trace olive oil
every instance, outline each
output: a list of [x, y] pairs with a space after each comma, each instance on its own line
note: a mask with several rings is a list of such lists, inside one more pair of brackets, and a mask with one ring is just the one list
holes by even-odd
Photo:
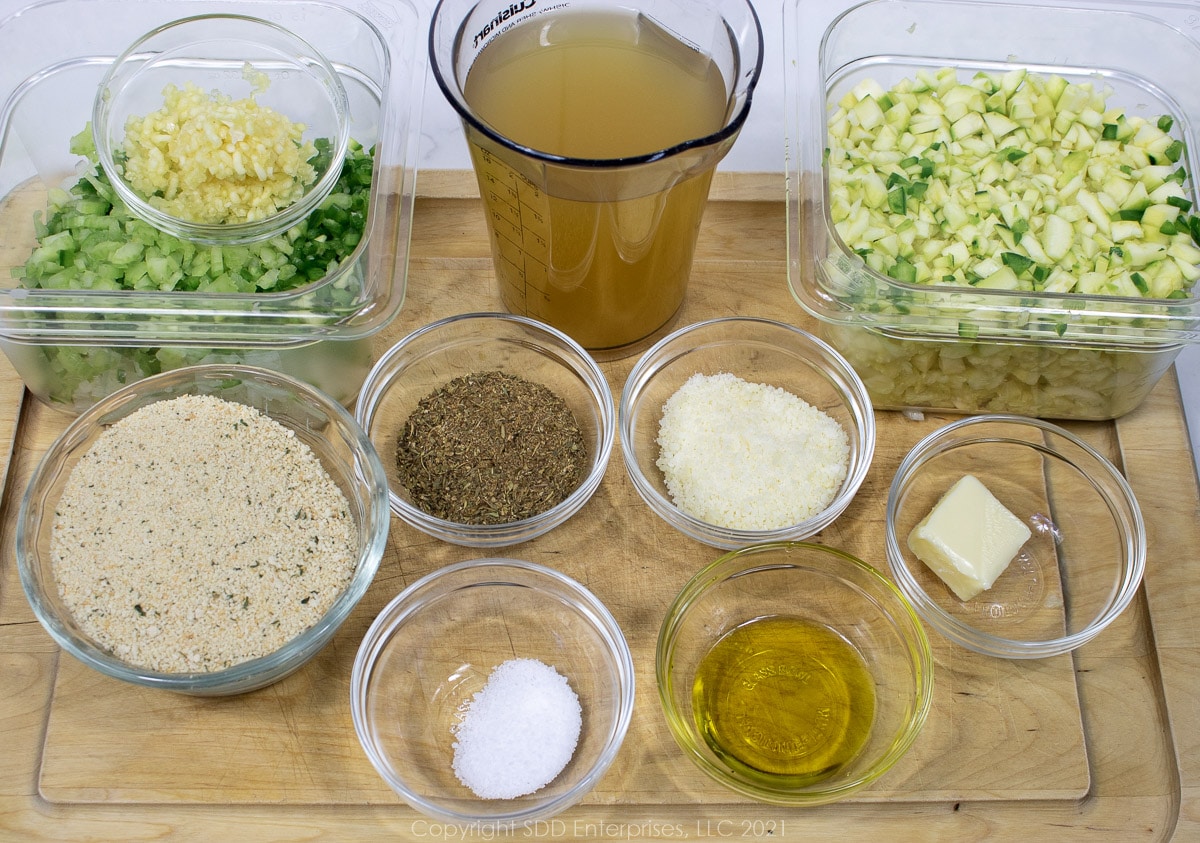
[[853, 759], [865, 744], [872, 728], [875, 709], [874, 684], [861, 654], [847, 640], [828, 627], [796, 617], [773, 615], [751, 620], [725, 633], [700, 661], [693, 689], [693, 707], [699, 730], [712, 750], [728, 763], [747, 772], [789, 777], [799, 786], [826, 778]]
[[639, 14], [615, 11], [554, 11], [519, 23], [484, 47], [468, 72], [462, 91], [472, 110], [491, 131], [521, 147], [568, 160], [558, 163], [515, 150], [468, 123], [466, 133], [491, 233], [494, 262], [504, 304], [510, 311], [538, 318], [564, 331], [589, 349], [615, 349], [642, 340], [669, 323], [682, 302], [713, 171], [733, 138], [631, 165], [628, 161], [713, 135], [724, 126], [730, 98], [715, 61]]

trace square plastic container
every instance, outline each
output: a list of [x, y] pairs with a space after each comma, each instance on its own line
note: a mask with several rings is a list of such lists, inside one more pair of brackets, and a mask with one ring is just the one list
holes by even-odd
[[[210, 0], [52, 0], [31, 5], [0, 21], [0, 215], [0, 345], [34, 396], [57, 408], [76, 414], [125, 383], [184, 365], [219, 362], [249, 364], [284, 372], [322, 389], [344, 404], [352, 403], [372, 363], [372, 337], [398, 314], [404, 299], [414, 189], [416, 146], [424, 84], [424, 21], [408, 0], [364, 4], [314, 0], [220, 2]], [[25, 289], [12, 272], [29, 258], [35, 243], [35, 214], [44, 213], [49, 189], [73, 185], [83, 158], [70, 152], [70, 139], [88, 125], [99, 82], [119, 54], [152, 28], [186, 17], [217, 12], [262, 18], [283, 26], [313, 44], [335, 68], [349, 96], [351, 138], [376, 152], [365, 235], [352, 255], [320, 279], [290, 292], [262, 294]], [[235, 70], [196, 65], [197, 84]]]
[[[1075, 81], [1087, 80], [1111, 90], [1109, 105], [1152, 120], [1165, 113], [1175, 117], [1174, 135], [1189, 143], [1181, 163], [1191, 175], [1197, 172], [1196, 130], [1200, 115], [1200, 90], [1190, 81], [1200, 62], [1200, 17], [1192, 5], [1155, 2], [969, 2], [965, 0], [871, 0], [862, 3], [790, 1], [784, 5], [785, 26], [788, 181], [789, 280], [796, 301], [821, 321], [821, 333], [860, 373], [877, 408], [1016, 413], [1047, 418], [1110, 419], [1136, 408], [1188, 343], [1196, 342], [1200, 301], [1194, 288], [1182, 299], [1156, 299], [909, 284], [876, 272], [840, 239], [832, 222], [825, 160], [827, 116], [841, 97], [863, 79], [872, 78], [886, 89], [922, 69], [956, 68], [962, 82], [978, 71], [1001, 72], [1018, 67]], [[1186, 195], [1198, 206], [1194, 177], [1185, 184]]]

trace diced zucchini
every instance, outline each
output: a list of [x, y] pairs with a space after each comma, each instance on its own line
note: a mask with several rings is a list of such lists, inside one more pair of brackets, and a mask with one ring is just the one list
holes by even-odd
[[1018, 68], [1003, 73], [979, 72], [964, 84], [951, 67], [922, 71], [886, 90], [876, 83], [859, 82], [830, 118], [829, 182], [835, 198], [830, 211], [840, 236], [874, 268], [910, 283], [967, 283], [984, 289], [1024, 289], [1109, 295], [1175, 296], [1200, 276], [1200, 216], [1192, 216], [1186, 174], [1178, 164], [1185, 152], [1183, 143], [1169, 134], [1174, 120], [1147, 121], [1106, 103], [1109, 93], [1090, 80], [1072, 83], [1059, 76], [1043, 76]]
[[1014, 290], [1021, 288], [1015, 270], [1008, 266], [1002, 266], [974, 285], [979, 288]]

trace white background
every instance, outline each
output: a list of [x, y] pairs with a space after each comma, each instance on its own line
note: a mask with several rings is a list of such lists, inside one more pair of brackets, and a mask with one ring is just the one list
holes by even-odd
[[[755, 4], [762, 25], [765, 41], [763, 70], [747, 121], [734, 147], [719, 168], [726, 171], [780, 173], [780, 196], [783, 197], [784, 141], [784, 55], [782, 29], [784, 0], [760, 1]], [[467, 169], [470, 165], [458, 120], [427, 71], [418, 167], [426, 169]], [[1184, 349], [1176, 362], [1189, 428], [1200, 433], [1200, 346]], [[28, 4], [27, 0], [0, 0], [0, 19]], [[411, 0], [426, 22], [436, 0]], [[846, 0], [799, 0], [808, 3], [837, 2], [840, 8]], [[342, 0], [352, 7], [367, 0]], [[136, 1], [128, 4], [132, 14], [136, 10]], [[1200, 142], [1193, 138], [1188, 138], [1190, 144]], [[386, 3], [390, 0], [371, 0]]]

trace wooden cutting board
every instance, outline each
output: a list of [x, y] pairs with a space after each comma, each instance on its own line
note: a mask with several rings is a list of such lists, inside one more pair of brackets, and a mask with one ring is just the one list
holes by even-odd
[[[684, 581], [719, 552], [686, 539], [658, 520], [635, 495], [617, 449], [599, 492], [573, 521], [542, 538], [495, 553], [548, 564], [585, 583], [613, 611], [632, 647], [639, 682], [633, 724], [615, 765], [583, 803], [541, 827], [509, 829], [509, 836], [579, 839], [729, 838], [907, 840], [1072, 840], [1195, 839], [1200, 833], [1200, 702], [1200, 658], [1194, 614], [1200, 607], [1200, 500], [1173, 371], [1138, 411], [1116, 422], [1067, 425], [1114, 461], [1134, 484], [1150, 533], [1146, 585], [1128, 611], [1100, 637], [1072, 655], [1038, 661], [1005, 661], [972, 654], [931, 633], [936, 662], [935, 696], [928, 724], [907, 757], [876, 784], [850, 801], [818, 809], [788, 809], [754, 803], [710, 783], [678, 750], [667, 733], [654, 688], [654, 642], [665, 609]], [[435, 541], [393, 519], [386, 556], [372, 588], [333, 642], [309, 666], [269, 689], [225, 700], [196, 699], [131, 687], [98, 675], [60, 652], [34, 619], [20, 588], [13, 558], [13, 531], [21, 494], [36, 461], [68, 420], [24, 395], [20, 380], [0, 357], [0, 453], [5, 456], [0, 532], [0, 839], [410, 839], [463, 834], [426, 821], [398, 800], [376, 775], [355, 740], [348, 703], [350, 669], [359, 641], [377, 612], [406, 585], [434, 568], [481, 553]], [[760, 315], [814, 328], [787, 290], [783, 203], [778, 176], [718, 175], [680, 324], [728, 314]], [[424, 173], [415, 212], [407, 301], [398, 319], [378, 337], [380, 350], [419, 325], [461, 311], [499, 309], [482, 213], [469, 173]], [[860, 493], [843, 516], [817, 538], [883, 568], [883, 510], [891, 477], [907, 449], [950, 417], [879, 412], [876, 458]], [[616, 398], [635, 360], [602, 364]], [[497, 835], [477, 828], [475, 840]]]

